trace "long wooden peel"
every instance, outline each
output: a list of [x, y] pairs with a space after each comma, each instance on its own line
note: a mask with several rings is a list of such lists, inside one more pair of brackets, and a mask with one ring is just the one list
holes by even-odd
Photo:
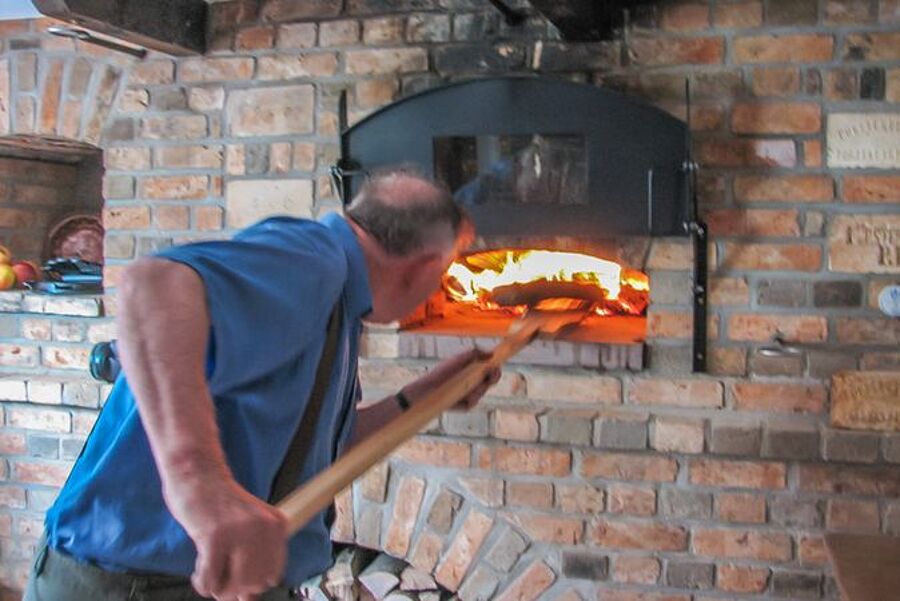
[[293, 534], [332, 502], [333, 498], [372, 466], [380, 461], [396, 448], [414, 436], [433, 419], [456, 404], [484, 381], [488, 374], [524, 347], [539, 333], [554, 334], [564, 326], [578, 322], [586, 315], [583, 311], [549, 313], [531, 312], [513, 324], [509, 334], [483, 359], [474, 361], [453, 377], [424, 395], [413, 407], [358, 444], [332, 465], [283, 499], [277, 506], [288, 521], [289, 533]]

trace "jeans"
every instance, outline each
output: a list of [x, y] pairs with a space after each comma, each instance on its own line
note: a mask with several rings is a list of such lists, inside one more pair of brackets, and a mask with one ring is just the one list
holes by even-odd
[[[151, 574], [139, 574], [107, 571], [92, 565], [78, 561], [67, 555], [49, 548], [46, 542], [42, 540], [38, 547], [32, 571], [27, 586], [23, 601], [200, 601], [204, 598], [194, 591], [187, 577]], [[289, 601], [301, 598], [294, 588], [278, 587], [269, 591], [260, 597], [260, 601]]]

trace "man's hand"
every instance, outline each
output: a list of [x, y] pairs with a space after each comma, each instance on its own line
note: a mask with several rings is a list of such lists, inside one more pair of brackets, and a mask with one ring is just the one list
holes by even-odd
[[254, 497], [230, 478], [219, 478], [208, 473], [185, 479], [165, 491], [167, 504], [174, 516], [184, 527], [196, 546], [198, 554], [192, 579], [193, 586], [200, 595], [223, 601], [252, 601], [269, 589], [279, 584], [284, 570], [286, 557], [287, 527], [284, 517], [276, 508]]
[[[433, 388], [443, 383], [458, 373], [472, 362], [479, 360], [485, 360], [491, 356], [488, 352], [476, 348], [456, 355], [443, 361], [414, 382], [404, 387], [404, 394], [414, 403]], [[501, 371], [498, 367], [488, 373], [483, 381], [456, 405], [453, 409], [462, 410], [470, 410], [475, 407], [488, 389], [500, 379]]]

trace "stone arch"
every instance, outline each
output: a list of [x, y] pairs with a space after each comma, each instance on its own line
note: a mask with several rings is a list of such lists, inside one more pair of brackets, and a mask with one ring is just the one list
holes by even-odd
[[0, 53], [0, 135], [36, 135], [79, 142], [99, 147], [110, 128], [109, 119], [116, 99], [121, 90], [126, 69], [135, 59], [72, 39], [55, 37], [45, 32], [48, 27], [61, 24], [51, 19], [9, 22], [7, 29], [17, 28], [8, 40], [5, 53]]
[[337, 518], [332, 530], [332, 539], [337, 542], [373, 549], [406, 561], [416, 568], [431, 575], [435, 581], [464, 601], [491, 600], [503, 601], [548, 600], [577, 601], [584, 598], [562, 578], [558, 551], [535, 537], [529, 525], [520, 523], [502, 511], [503, 483], [499, 480], [466, 476], [435, 477], [430, 468], [427, 477], [419, 468], [395, 459], [378, 464], [336, 499]]

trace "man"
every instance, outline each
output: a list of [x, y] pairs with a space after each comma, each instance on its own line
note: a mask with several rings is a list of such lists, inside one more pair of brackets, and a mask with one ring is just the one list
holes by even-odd
[[[119, 292], [118, 343], [125, 376], [118, 380], [69, 479], [46, 518], [46, 545], [38, 554], [26, 597], [28, 601], [71, 599], [193, 599], [200, 595], [223, 600], [288, 599], [294, 586], [331, 565], [328, 517], [323, 512], [288, 541], [284, 518], [267, 499], [309, 401], [332, 313], [341, 317], [334, 363], [297, 484], [326, 468], [346, 446], [381, 427], [424, 393], [476, 358], [474, 351], [446, 361], [396, 395], [356, 411], [356, 365], [361, 319], [383, 324], [407, 315], [436, 289], [444, 270], [472, 236], [471, 227], [447, 191], [420, 175], [395, 170], [370, 177], [343, 216], [328, 215], [319, 222], [285, 218], [268, 219], [231, 239], [177, 247], [129, 266]], [[500, 375], [494, 374], [464, 402], [472, 405]]]

